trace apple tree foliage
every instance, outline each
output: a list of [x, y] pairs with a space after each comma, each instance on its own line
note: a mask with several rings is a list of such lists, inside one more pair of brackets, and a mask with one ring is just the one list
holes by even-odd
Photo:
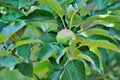
[[[120, 78], [120, 0], [0, 0], [0, 80], [119, 80]], [[67, 29], [74, 33], [75, 39], [71, 42], [68, 41], [68, 45], [64, 45], [60, 39], [60, 42], [56, 39], [58, 32], [63, 29]], [[64, 37], [64, 36], [65, 32], [64, 34], [57, 38]]]

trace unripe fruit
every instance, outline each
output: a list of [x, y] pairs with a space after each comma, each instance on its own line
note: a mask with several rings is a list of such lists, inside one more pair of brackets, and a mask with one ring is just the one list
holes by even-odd
[[73, 40], [75, 40], [75, 34], [71, 31], [68, 29], [61, 29], [63, 30], [59, 31], [56, 38], [58, 43], [62, 43], [64, 45], [70, 45]]

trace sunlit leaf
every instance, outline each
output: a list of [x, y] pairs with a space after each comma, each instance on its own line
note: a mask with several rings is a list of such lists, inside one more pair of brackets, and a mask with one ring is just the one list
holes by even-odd
[[119, 53], [120, 53], [120, 49], [118, 47], [106, 40], [85, 40], [81, 42], [80, 46], [90, 46], [88, 47], [94, 46], [108, 49], [115, 51]]
[[94, 60], [93, 62], [92, 58], [89, 58], [91, 57], [83, 54], [81, 54], [79, 53], [76, 58], [81, 59], [87, 60], [88, 61], [94, 65], [95, 65]]
[[72, 27], [72, 23], [73, 19], [74, 16], [77, 11], [77, 9], [76, 11], [72, 5], [69, 5], [67, 9], [66, 10], [66, 14], [69, 19], [70, 19], [69, 23], [70, 29]]
[[[50, 66], [49, 62], [41, 62], [43, 63], [34, 62], [34, 73], [36, 74], [40, 74], [46, 76], [46, 74], [49, 70]], [[42, 76], [41, 75], [41, 77], [42, 77]]]
[[61, 0], [60, 5], [62, 6], [60, 7], [67, 8], [65, 7], [73, 1], [74, 0]]
[[82, 0], [81, 4], [79, 6], [79, 12], [81, 16], [85, 16], [85, 15], [89, 14], [88, 7], [87, 8], [86, 1], [88, 0]]
[[100, 35], [109, 36], [109, 34], [106, 30], [99, 28], [92, 28], [88, 30], [85, 32], [89, 35], [96, 34]]
[[3, 66], [11, 68], [9, 69], [12, 70], [13, 70], [15, 66], [16, 62], [13, 56], [5, 56], [1, 58], [0, 59], [0, 65]]
[[[104, 73], [104, 70], [102, 60], [103, 60], [101, 52], [99, 51], [97, 47], [93, 46], [89, 48], [91, 49], [90, 50], [96, 54], [99, 59], [99, 63], [98, 64], [97, 69], [99, 73], [102, 72]], [[99, 68], [100, 68], [100, 69], [99, 70]]]
[[66, 11], [66, 14], [69, 19], [74, 16], [77, 11], [76, 11], [72, 5], [69, 5]]
[[[54, 10], [57, 14], [58, 12], [58, 14], [61, 18], [64, 14], [64, 11], [60, 5], [58, 1], [57, 3], [57, 0], [37, 0], [44, 3]], [[52, 3], [52, 4], [51, 5], [51, 3]]]
[[113, 15], [109, 15], [105, 14], [107, 15], [98, 15], [92, 16], [87, 19], [89, 21], [102, 20], [114, 22], [120, 22], [120, 17]]
[[34, 43], [44, 43], [39, 39], [30, 38], [30, 39], [21, 40], [16, 43], [14, 47], [15, 48], [22, 45]]
[[87, 39], [98, 40], [107, 40], [112, 43], [116, 45], [117, 47], [118, 45], [116, 41], [113, 41], [115, 40], [111, 38], [113, 37], [108, 36], [110, 37], [101, 35], [93, 34], [95, 35], [91, 35], [87, 37]]
[[5, 42], [7, 40], [7, 36], [6, 36], [2, 34], [0, 34], [0, 43]]
[[3, 28], [2, 32], [0, 33], [8, 37], [9, 38], [15, 33], [19, 30], [25, 26], [25, 22], [23, 21], [16, 21], [15, 23], [11, 23], [11, 24]]
[[100, 10], [105, 8], [110, 1], [111, 0], [93, 0], [95, 4]]

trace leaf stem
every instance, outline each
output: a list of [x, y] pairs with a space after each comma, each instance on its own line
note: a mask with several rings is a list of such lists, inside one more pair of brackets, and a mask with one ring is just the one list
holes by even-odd
[[77, 35], [79, 35], [79, 33], [81, 33], [90, 29], [92, 26], [88, 27], [83, 29], [84, 30], [79, 31]]
[[73, 15], [70, 20], [70, 31], [72, 27]]
[[64, 21], [62, 17], [60, 17], [62, 22], [65, 29], [67, 28]]
[[72, 27], [73, 19], [76, 13], [76, 11], [71, 18], [70, 21], [70, 30]]

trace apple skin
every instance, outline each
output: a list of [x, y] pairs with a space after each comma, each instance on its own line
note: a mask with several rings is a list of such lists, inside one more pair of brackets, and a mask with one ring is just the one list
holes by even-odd
[[56, 37], [58, 43], [62, 43], [64, 45], [70, 45], [72, 41], [74, 41], [76, 39], [75, 35], [71, 30], [67, 29], [63, 29], [59, 31]]

